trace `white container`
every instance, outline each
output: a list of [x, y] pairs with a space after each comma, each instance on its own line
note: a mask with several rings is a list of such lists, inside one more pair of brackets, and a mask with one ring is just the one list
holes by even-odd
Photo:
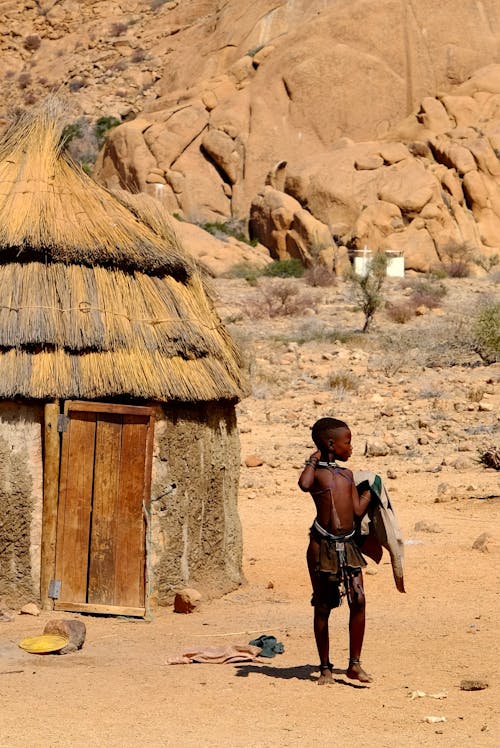
[[[390, 250], [386, 250], [387, 263], [386, 274], [389, 277], [405, 277], [405, 272], [404, 255], [400, 252]], [[368, 269], [373, 256], [373, 252], [365, 247], [363, 250], [357, 252], [354, 257], [354, 270], [356, 274], [363, 277], [367, 275]]]

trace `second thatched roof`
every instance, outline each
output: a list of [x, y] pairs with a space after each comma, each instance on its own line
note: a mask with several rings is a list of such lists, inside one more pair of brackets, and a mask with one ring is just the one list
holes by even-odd
[[0, 397], [97, 399], [122, 396], [163, 401], [200, 401], [241, 398], [246, 389], [239, 352], [217, 316], [197, 268], [179, 246], [174, 233], [161, 208], [148, 200], [121, 195], [120, 200], [89, 178], [66, 154], [61, 139], [64, 121], [59, 105], [52, 101], [13, 124], [0, 143]]

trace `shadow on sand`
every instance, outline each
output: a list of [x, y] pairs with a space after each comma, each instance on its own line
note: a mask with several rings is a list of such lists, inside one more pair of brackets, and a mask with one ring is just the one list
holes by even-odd
[[[246, 664], [235, 665], [236, 677], [247, 677], [251, 674], [263, 675], [268, 677], [287, 680], [292, 679], [304, 680], [313, 682], [317, 681], [319, 674], [318, 665], [307, 665], [288, 667], [280, 667], [268, 665], [258, 665]], [[362, 684], [351, 681], [345, 677], [345, 669], [334, 668], [332, 672], [334, 676], [332, 683], [343, 685], [356, 689], [362, 689], [366, 688], [368, 684]], [[341, 678], [335, 677], [336, 676], [344, 676]]]

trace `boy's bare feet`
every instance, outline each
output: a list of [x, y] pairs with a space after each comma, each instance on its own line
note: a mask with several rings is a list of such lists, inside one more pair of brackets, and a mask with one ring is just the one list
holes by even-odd
[[349, 666], [346, 672], [346, 676], [351, 679], [360, 681], [362, 683], [369, 683], [373, 682], [373, 677], [364, 671], [359, 660], [351, 659], [349, 662]]
[[332, 672], [333, 666], [330, 664], [324, 666], [320, 666], [320, 675], [317, 681], [317, 685], [327, 685], [333, 683]]

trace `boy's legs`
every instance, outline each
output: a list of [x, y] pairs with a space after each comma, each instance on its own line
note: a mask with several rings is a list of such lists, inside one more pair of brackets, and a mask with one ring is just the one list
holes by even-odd
[[326, 684], [332, 681], [332, 677], [331, 666], [329, 660], [329, 630], [328, 626], [329, 622], [330, 608], [323, 604], [322, 597], [325, 593], [321, 586], [321, 578], [318, 570], [319, 554], [319, 543], [311, 538], [307, 552], [307, 563], [313, 591], [314, 617], [314, 632], [316, 644], [320, 661], [320, 676], [318, 682], [319, 685]]
[[373, 681], [371, 676], [366, 673], [361, 666], [360, 660], [365, 628], [365, 597], [364, 593], [362, 572], [360, 570], [358, 574], [352, 578], [352, 583], [350, 592], [347, 596], [350, 610], [349, 625], [349, 666], [346, 672], [347, 677], [366, 683]]

